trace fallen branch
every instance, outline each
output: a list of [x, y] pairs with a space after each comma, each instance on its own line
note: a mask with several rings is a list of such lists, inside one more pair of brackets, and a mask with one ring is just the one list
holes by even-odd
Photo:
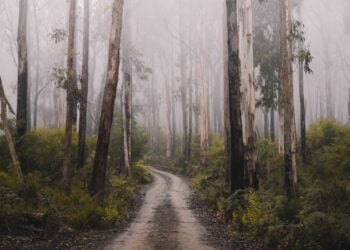
[[4, 131], [5, 137], [8, 145], [12, 160], [13, 163], [13, 167], [17, 175], [20, 186], [24, 186], [24, 181], [22, 172], [20, 164], [17, 155], [12, 137], [10, 131], [8, 124], [7, 115], [7, 107], [9, 107], [10, 112], [14, 114], [14, 112], [11, 106], [6, 97], [2, 83], [1, 76], [0, 79], [0, 93], [1, 113], [2, 127]]

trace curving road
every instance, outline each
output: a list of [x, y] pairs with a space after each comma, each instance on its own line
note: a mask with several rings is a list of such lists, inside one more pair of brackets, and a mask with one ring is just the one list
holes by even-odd
[[203, 238], [206, 234], [205, 228], [198, 221], [186, 204], [186, 200], [190, 194], [190, 190], [187, 184], [180, 178], [172, 174], [151, 168], [154, 177], [154, 181], [151, 187], [146, 194], [144, 202], [137, 216], [133, 222], [124, 233], [120, 234], [105, 247], [106, 250], [118, 249], [119, 250], [137, 250], [160, 249], [169, 250], [176, 249], [193, 249], [208, 250], [213, 248], [209, 246]]

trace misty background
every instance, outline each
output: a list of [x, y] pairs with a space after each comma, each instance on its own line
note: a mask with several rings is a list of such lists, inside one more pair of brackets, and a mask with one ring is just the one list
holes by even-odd
[[[166, 108], [165, 99], [167, 86], [173, 88], [175, 95], [176, 127], [181, 130], [181, 104], [179, 95], [180, 81], [180, 47], [183, 46], [187, 55], [196, 62], [194, 72], [205, 72], [205, 78], [208, 84], [209, 115], [219, 115], [219, 120], [223, 118], [224, 47], [225, 42], [225, 0], [190, 0], [186, 1], [168, 0], [125, 0], [122, 43], [128, 43], [137, 54], [137, 60], [150, 70], [145, 78], [133, 71], [133, 103], [135, 117], [140, 124], [152, 126], [149, 115], [149, 109], [156, 109], [161, 128], [166, 126]], [[305, 75], [305, 91], [307, 124], [330, 115], [344, 123], [349, 121], [347, 104], [349, 100], [350, 78], [348, 71], [350, 64], [350, 18], [348, 11], [350, 4], [349, 0], [304, 0], [302, 6], [302, 21], [305, 26], [305, 45], [310, 48], [313, 58], [311, 65], [313, 73]], [[66, 67], [67, 39], [60, 39], [59, 32], [67, 33], [68, 25], [68, 1], [56, 0], [36, 0], [29, 2], [27, 35], [28, 39], [30, 98], [31, 113], [33, 113], [35, 97], [38, 93], [38, 126], [61, 127], [65, 121], [65, 90], [56, 87], [54, 74], [55, 70]], [[91, 6], [90, 65], [88, 119], [88, 132], [93, 133], [96, 129], [99, 105], [105, 81], [111, 16], [112, 0], [93, 0]], [[11, 104], [16, 109], [17, 63], [17, 45], [18, 0], [0, 0], [0, 73]], [[279, 9], [269, 8], [269, 3], [253, 0], [253, 10], [254, 26], [264, 23], [264, 19], [273, 16], [279, 16]], [[77, 75], [81, 70], [83, 19], [83, 1], [78, 1], [77, 17], [76, 62]], [[259, 109], [257, 115], [258, 133], [263, 134], [263, 112]], [[297, 120], [299, 116], [298, 84], [294, 84], [294, 94]], [[214, 119], [210, 119], [209, 131], [223, 132], [222, 124], [215, 125]], [[186, 22], [180, 35], [180, 19]], [[294, 83], [298, 82], [296, 65]], [[332, 110], [326, 110], [327, 102], [331, 104]], [[197, 74], [193, 73], [191, 77], [195, 78]], [[124, 39], [128, 32], [128, 40]], [[195, 92], [199, 86], [194, 86]], [[260, 73], [256, 69], [256, 76]]]

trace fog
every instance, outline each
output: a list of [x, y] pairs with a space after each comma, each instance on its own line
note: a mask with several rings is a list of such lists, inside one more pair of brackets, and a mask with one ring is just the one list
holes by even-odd
[[[189, 0], [185, 1], [169, 0], [125, 0], [122, 43], [122, 51], [129, 47], [133, 50], [138, 63], [144, 67], [145, 73], [133, 71], [133, 100], [134, 116], [138, 123], [151, 129], [157, 126], [166, 132], [166, 116], [168, 112], [166, 102], [167, 88], [171, 88], [175, 107], [176, 127], [181, 132], [182, 119], [180, 94], [181, 80], [181, 63], [187, 72], [187, 76], [193, 84], [193, 97], [194, 117], [198, 106], [198, 78], [205, 79], [208, 85], [208, 101], [209, 131], [223, 134], [224, 55], [226, 38], [225, 2], [221, 0]], [[350, 19], [347, 11], [349, 7], [349, 0], [304, 0], [302, 4], [302, 21], [305, 27], [305, 45], [310, 49], [313, 59], [311, 63], [312, 74], [305, 74], [305, 91], [307, 124], [330, 115], [344, 124], [349, 121], [348, 107], [350, 83], [350, 75], [348, 71], [350, 63]], [[34, 110], [35, 94], [39, 92], [37, 126], [62, 127], [65, 121], [65, 91], [55, 85], [54, 70], [66, 68], [67, 38], [57, 36], [61, 30], [66, 35], [68, 31], [68, 1], [56, 0], [30, 0], [29, 3], [27, 32], [31, 114]], [[88, 119], [89, 134], [96, 131], [99, 106], [105, 82], [111, 19], [112, 0], [91, 0], [90, 35]], [[16, 109], [17, 63], [18, 0], [0, 0], [0, 72], [10, 103]], [[83, 23], [83, 1], [78, 1], [76, 44], [76, 74], [81, 76]], [[264, 23], [265, 18], [280, 14], [277, 8], [266, 9], [266, 3], [254, 0], [254, 26]], [[296, 117], [298, 121], [299, 110], [298, 69], [294, 62], [294, 96], [296, 108]], [[257, 118], [258, 132], [262, 133], [264, 120], [262, 111], [259, 107]], [[256, 70], [256, 79], [260, 70]], [[293, 13], [297, 16], [295, 9]]]

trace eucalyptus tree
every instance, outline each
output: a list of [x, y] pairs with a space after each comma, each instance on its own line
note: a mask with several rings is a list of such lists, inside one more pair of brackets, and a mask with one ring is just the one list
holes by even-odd
[[253, 77], [253, 48], [252, 25], [252, 11], [251, 0], [238, 1], [234, 0], [226, 0], [227, 14], [228, 48], [228, 78], [226, 90], [228, 90], [228, 96], [225, 100], [229, 102], [226, 105], [229, 112], [226, 113], [225, 130], [229, 132], [226, 135], [228, 141], [226, 153], [226, 163], [230, 164], [231, 176], [231, 194], [237, 190], [245, 188], [247, 185], [257, 187], [256, 168], [256, 142], [255, 119], [255, 89]]
[[65, 138], [64, 154], [63, 167], [63, 188], [65, 193], [70, 193], [71, 185], [71, 177], [72, 171], [71, 166], [72, 144], [72, 134], [74, 118], [74, 109], [75, 87], [74, 89], [75, 81], [74, 64], [75, 44], [76, 12], [76, 0], [70, 0], [69, 13], [69, 28], [68, 39], [67, 62], [67, 79], [65, 85], [67, 93], [66, 98], [66, 115]]
[[281, 29], [280, 48], [281, 64], [280, 77], [281, 103], [284, 115], [283, 118], [283, 145], [284, 167], [284, 183], [287, 195], [290, 198], [294, 196], [296, 192], [297, 177], [296, 172], [296, 141], [295, 120], [293, 94], [293, 87], [292, 46], [290, 37], [292, 36], [292, 11], [291, 0], [282, 0], [280, 7]]
[[27, 114], [28, 110], [27, 106], [28, 102], [28, 63], [27, 40], [27, 27], [28, 5], [28, 0], [19, 0], [19, 10], [18, 33], [17, 39], [18, 49], [18, 78], [17, 101], [17, 118], [16, 123], [17, 127], [17, 131], [19, 135], [24, 135], [26, 132], [29, 125], [28, 116]]
[[107, 165], [108, 151], [110, 140], [110, 135], [113, 117], [119, 72], [120, 54], [120, 46], [123, 15], [123, 0], [114, 0], [112, 12], [112, 23], [110, 37], [109, 53], [107, 73], [106, 81], [99, 124], [98, 136], [91, 180], [89, 186], [89, 190], [92, 195], [96, 195], [99, 199], [103, 198]]
[[90, 27], [90, 5], [89, 0], [84, 0], [84, 21], [83, 44], [83, 51], [82, 74], [80, 95], [80, 102], [79, 125], [78, 150], [78, 167], [83, 167], [85, 160], [85, 142], [86, 138], [87, 118], [87, 105], [88, 101], [89, 79], [89, 49]]

